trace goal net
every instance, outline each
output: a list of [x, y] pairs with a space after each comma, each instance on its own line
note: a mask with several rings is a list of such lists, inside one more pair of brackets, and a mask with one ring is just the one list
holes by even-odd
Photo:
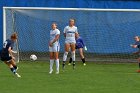
[[[68, 25], [68, 21], [71, 17], [72, 18], [76, 19], [76, 26], [78, 27], [78, 31], [83, 39], [88, 50], [84, 51], [86, 58], [87, 61], [99, 62], [103, 61], [110, 62], [135, 62], [137, 57], [138, 56], [132, 55], [132, 52], [137, 51], [129, 46], [134, 43], [133, 37], [137, 35], [140, 35], [140, 10], [118, 9], [99, 9], [77, 8], [46, 8], [20, 7], [4, 7], [3, 10], [3, 40], [5, 40], [10, 37], [11, 33], [16, 32], [18, 35], [18, 41], [16, 50], [18, 50], [19, 56], [18, 54], [19, 60], [29, 60], [30, 55], [33, 54], [37, 55], [38, 59], [38, 60], [42, 60], [46, 61], [49, 60], [49, 51], [48, 47], [49, 37], [49, 32], [51, 29], [51, 24], [52, 22], [56, 22], [58, 24], [58, 28], [61, 32], [60, 39], [60, 59], [61, 61], [63, 56], [64, 50], [64, 40], [63, 31], [64, 27]], [[76, 51], [76, 60], [80, 60], [80, 57], [78, 51]]]

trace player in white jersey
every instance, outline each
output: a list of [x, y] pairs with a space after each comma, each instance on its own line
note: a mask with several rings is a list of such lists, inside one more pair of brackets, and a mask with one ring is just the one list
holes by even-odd
[[52, 30], [50, 30], [50, 38], [49, 45], [50, 59], [50, 73], [49, 71], [50, 75], [53, 71], [53, 66], [54, 60], [56, 63], [56, 74], [59, 74], [59, 56], [58, 58], [59, 54], [59, 51], [60, 47], [59, 40], [60, 32], [57, 28], [57, 24], [56, 23], [52, 23]]
[[69, 26], [66, 26], [64, 29], [65, 44], [65, 52], [63, 56], [63, 70], [65, 68], [65, 64], [69, 50], [70, 49], [71, 49], [71, 53], [73, 64], [73, 70], [75, 67], [75, 45], [76, 41], [75, 37], [77, 36], [78, 32], [77, 27], [75, 25], [75, 20], [74, 19], [70, 19], [69, 22]]

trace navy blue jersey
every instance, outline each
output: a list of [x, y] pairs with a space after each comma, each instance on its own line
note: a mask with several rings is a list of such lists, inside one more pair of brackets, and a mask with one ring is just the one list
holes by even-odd
[[13, 41], [9, 39], [8, 38], [5, 42], [4, 41], [3, 48], [0, 55], [2, 61], [8, 61], [12, 59], [13, 58], [9, 55], [9, 51], [8, 50], [10, 46], [11, 48], [11, 50], [14, 46], [14, 41]]
[[76, 40], [76, 49], [79, 48], [83, 48], [85, 45], [82, 38], [80, 37], [79, 36]]
[[138, 47], [140, 50], [140, 41], [137, 41], [137, 43], [136, 41], [134, 45], [137, 45], [137, 49]]
[[8, 39], [3, 43], [3, 47], [2, 52], [8, 52], [9, 47], [11, 47], [12, 50], [14, 46], [14, 41], [13, 41], [9, 39]]

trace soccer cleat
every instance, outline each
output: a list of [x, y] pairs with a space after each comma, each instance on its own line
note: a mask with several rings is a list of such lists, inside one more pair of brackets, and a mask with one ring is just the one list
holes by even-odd
[[49, 74], [52, 74], [53, 70], [50, 70]]
[[70, 65], [71, 65], [71, 63], [67, 64]]
[[83, 66], [86, 66], [86, 63], [83, 63]]
[[17, 71], [19, 69], [18, 66], [15, 70]]
[[65, 67], [65, 63], [62, 64], [62, 68], [64, 71]]
[[19, 78], [22, 77], [17, 73], [14, 74]]
[[56, 74], [59, 74], [59, 71], [56, 71]]
[[75, 69], [75, 63], [73, 63], [73, 69]]

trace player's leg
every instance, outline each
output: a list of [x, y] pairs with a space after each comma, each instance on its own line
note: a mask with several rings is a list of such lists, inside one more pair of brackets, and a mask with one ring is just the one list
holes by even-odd
[[14, 59], [10, 59], [12, 60], [9, 62], [11, 66], [12, 64], [11, 68], [12, 66], [11, 71], [13, 70], [15, 73], [14, 74], [18, 77], [22, 77], [16, 72], [18, 68]]
[[136, 72], [140, 73], [140, 58], [138, 58], [138, 60], [139, 70]]
[[[72, 57], [70, 55], [69, 64], [67, 65], [71, 65], [72, 61]], [[70, 47], [69, 51], [71, 51], [71, 49]], [[73, 52], [71, 52], [71, 53], [72, 53]]]
[[53, 48], [51, 47], [49, 47], [50, 55], [50, 70], [49, 74], [51, 74], [53, 71], [54, 57]]
[[84, 66], [86, 65], [85, 62], [85, 58], [83, 52], [83, 48], [79, 48], [79, 50], [80, 56]]
[[10, 62], [6, 61], [3, 62], [10, 68], [10, 69], [13, 74], [17, 73], [16, 72], [16, 70]]
[[18, 67], [15, 61], [15, 60], [12, 59], [10, 62], [15, 69], [16, 71], [18, 68]]
[[5, 64], [10, 68], [11, 72], [17, 76], [18, 77], [22, 77], [15, 71], [17, 70], [13, 67], [12, 63], [13, 65], [14, 61], [12, 58], [10, 61], [4, 61]]
[[75, 68], [75, 43], [73, 43], [69, 46], [71, 47], [71, 52], [72, 50], [71, 55], [73, 63], [73, 68]]
[[68, 66], [69, 65], [71, 65], [72, 61], [72, 57], [70, 57], [69, 62]]
[[60, 45], [57, 45], [54, 50], [55, 52], [54, 53], [54, 57], [56, 64], [56, 74], [59, 74], [59, 55]]
[[54, 52], [54, 56], [56, 64], [56, 74], [59, 74], [59, 52]]
[[63, 56], [63, 64], [62, 65], [64, 70], [66, 60], [67, 58], [68, 53], [70, 48], [70, 44], [69, 43], [65, 43], [65, 52]]

